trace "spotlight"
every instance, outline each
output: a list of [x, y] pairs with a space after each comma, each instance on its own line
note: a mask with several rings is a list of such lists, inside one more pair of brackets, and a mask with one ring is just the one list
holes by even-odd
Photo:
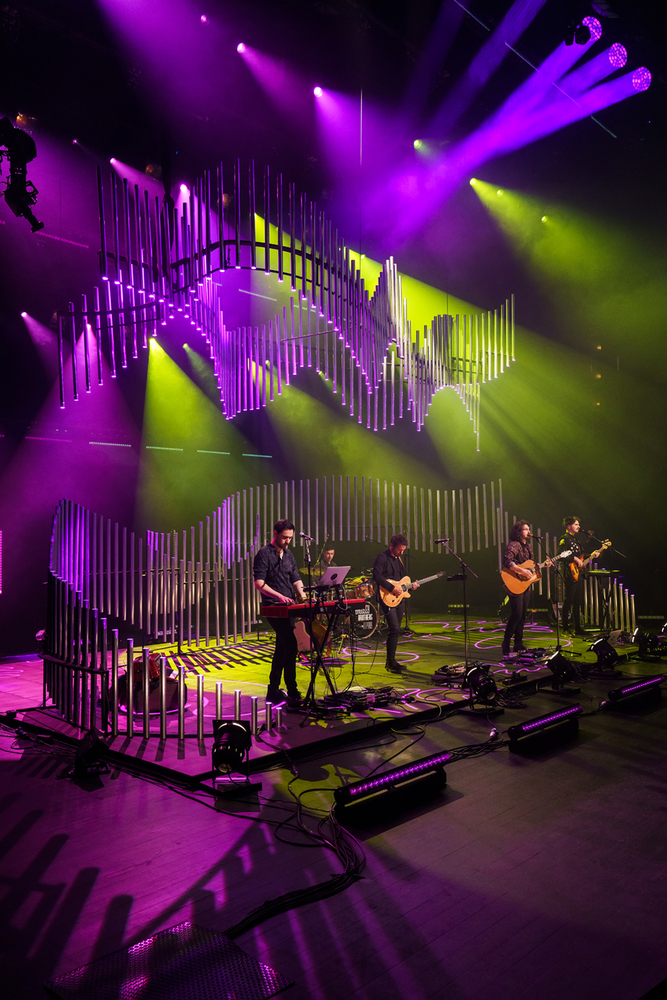
[[241, 42], [237, 44], [237, 52], [241, 54], [245, 52], [247, 47], [246, 47], [245, 43]]
[[560, 652], [556, 652], [552, 656], [548, 658], [545, 665], [552, 672], [553, 676], [552, 686], [555, 691], [563, 685], [576, 677], [576, 669], [573, 663], [569, 660]]
[[183, 182], [180, 186], [180, 191], [182, 195], [187, 196], [189, 195], [189, 190], [188, 186], [184, 183]]
[[476, 696], [479, 700], [487, 703], [495, 700], [498, 693], [496, 682], [489, 674], [489, 666], [480, 662], [475, 662], [465, 673], [461, 686], [469, 690], [472, 701]]
[[653, 678], [645, 679], [618, 689], [608, 691], [608, 700], [602, 703], [601, 707], [616, 708], [626, 708], [630, 702], [645, 701], [652, 699], [660, 700], [661, 696], [661, 685], [665, 680], [665, 675], [659, 675]]
[[641, 660], [660, 658], [667, 648], [664, 644], [665, 640], [665, 636], [657, 636], [640, 628], [636, 628], [630, 640], [638, 646], [638, 655]]
[[206, 25], [210, 24], [208, 16], [204, 14], [203, 13], [200, 17], [200, 21], [202, 25]]
[[322, 96], [323, 92], [322, 88], [319, 86], [315, 86], [313, 90], [313, 92], [314, 96], [318, 97], [318, 98]]
[[[582, 25], [588, 28], [590, 33], [590, 36], [595, 43], [602, 35], [602, 26], [600, 21], [596, 18], [592, 16], [587, 16], [581, 21]], [[581, 43], [577, 44], [585, 44], [585, 42]]]
[[477, 179], [475, 178], [471, 178], [469, 182], [469, 183], [471, 186], [475, 186], [477, 183]]
[[213, 726], [214, 744], [212, 750], [212, 763], [214, 771], [227, 773], [231, 771], [239, 771], [246, 760], [251, 744], [250, 723], [238, 720], [219, 721], [215, 720]]
[[497, 194], [498, 196], [502, 196], [504, 193], [503, 189], [497, 189]]
[[562, 710], [544, 715], [524, 723], [509, 727], [507, 734], [509, 738], [509, 750], [515, 752], [536, 752], [547, 749], [555, 743], [570, 739], [578, 732], [578, 717], [583, 711], [582, 705], [575, 705]]
[[27, 312], [23, 311], [20, 313], [21, 317], [25, 319], [27, 316], [28, 315]]
[[625, 66], [627, 62], [627, 51], [623, 45], [619, 43], [614, 43], [609, 50], [609, 60], [611, 64], [615, 69], [619, 69]]
[[546, 216], [542, 216], [541, 221], [544, 223], [548, 221], [548, 216], [544, 215]]
[[415, 139], [413, 143], [414, 149], [418, 149], [422, 147], [423, 143], [421, 139]]
[[597, 655], [598, 664], [597, 662], [598, 669], [605, 670], [614, 670], [617, 664], [623, 660], [628, 659], [625, 654], [621, 657], [617, 651], [609, 642], [607, 637], [602, 637], [594, 642], [589, 649]]
[[44, 223], [38, 221], [31, 210], [37, 201], [38, 191], [32, 182], [27, 179], [27, 166], [37, 155], [36, 145], [32, 137], [26, 132], [13, 126], [9, 118], [5, 117], [0, 120], [0, 147], [6, 147], [6, 151], [0, 150], [0, 165], [5, 155], [9, 160], [9, 179], [4, 192], [5, 201], [15, 216], [24, 218], [30, 223], [32, 232], [37, 232], [44, 228]]
[[652, 76], [649, 70], [645, 67], [641, 67], [632, 74], [632, 84], [634, 89], [639, 92], [645, 91], [650, 87], [652, 80]]

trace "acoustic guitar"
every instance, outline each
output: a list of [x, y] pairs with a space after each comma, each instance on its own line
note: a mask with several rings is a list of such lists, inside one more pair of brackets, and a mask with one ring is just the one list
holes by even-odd
[[[503, 568], [501, 571], [501, 578], [507, 590], [514, 594], [522, 594], [527, 588], [540, 579], [540, 570], [549, 563], [549, 558], [543, 562], [535, 564], [534, 560], [528, 560], [521, 564], [516, 564], [519, 568], [531, 570], [531, 578], [525, 579], [515, 573], [514, 569], [509, 569]], [[551, 562], [568, 558], [573, 554], [570, 550], [559, 553], [556, 557], [551, 557]]]
[[398, 606], [404, 598], [411, 596], [410, 591], [416, 587], [432, 581], [441, 577], [444, 575], [444, 571], [440, 571], [434, 575], [412, 582], [408, 576], [403, 577], [400, 581], [389, 580], [388, 582], [401, 588], [402, 594], [399, 596], [394, 595], [391, 591], [379, 586], [382, 603], [391, 608]]
[[583, 564], [580, 568], [574, 561], [569, 564], [570, 571], [574, 580], [578, 581], [580, 574], [590, 562], [598, 558], [601, 553], [612, 545], [611, 540], [605, 540], [599, 549], [583, 560]]

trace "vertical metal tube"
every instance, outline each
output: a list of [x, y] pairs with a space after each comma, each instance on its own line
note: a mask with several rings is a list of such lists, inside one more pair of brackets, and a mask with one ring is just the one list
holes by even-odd
[[235, 721], [239, 721], [241, 718], [241, 690], [238, 689], [234, 691], [234, 717]]
[[265, 729], [267, 733], [272, 734], [273, 732], [273, 705], [268, 699], [265, 703]]
[[119, 633], [118, 629], [112, 629], [112, 652], [111, 675], [111, 735], [115, 738], [118, 734], [119, 730], [118, 693], [118, 664], [119, 642]]
[[204, 678], [201, 674], [197, 676], [197, 737], [199, 741], [203, 741], [204, 737]]
[[126, 685], [127, 736], [134, 736], [134, 721], [133, 717], [134, 709], [134, 640], [128, 637], [127, 645]]
[[215, 681], [216, 691], [216, 713], [215, 717], [218, 722], [222, 719], [222, 705], [223, 683], [222, 681]]
[[282, 726], [282, 720], [283, 710], [280, 706], [276, 708], [275, 717], [275, 727], [278, 728]]
[[258, 697], [253, 695], [251, 698], [251, 733], [253, 736], [257, 736], [258, 730]]
[[150, 736], [150, 662], [149, 660], [150, 652], [148, 647], [144, 646], [142, 650], [143, 684], [143, 738], [147, 740]]
[[165, 740], [167, 736], [166, 701], [166, 656], [160, 656], [160, 739]]
[[185, 669], [182, 665], [178, 667], [178, 739], [183, 740], [185, 736]]
[[108, 645], [107, 622], [106, 618], [102, 618], [101, 623], [100, 682], [101, 694], [101, 718], [103, 731], [105, 735], [108, 733], [109, 725], [109, 694], [108, 671]]

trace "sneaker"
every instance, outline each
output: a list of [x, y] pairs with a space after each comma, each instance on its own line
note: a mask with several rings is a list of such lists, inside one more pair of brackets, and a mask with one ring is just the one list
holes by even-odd
[[402, 673], [402, 667], [398, 661], [388, 661], [385, 665], [385, 669], [390, 672], [395, 673]]

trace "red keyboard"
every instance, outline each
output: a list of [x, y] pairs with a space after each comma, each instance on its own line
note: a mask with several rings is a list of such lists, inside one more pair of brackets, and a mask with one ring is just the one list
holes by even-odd
[[[327, 601], [320, 604], [312, 604], [307, 603], [286, 605], [282, 604], [270, 605], [264, 605], [260, 607], [260, 614], [264, 617], [285, 618], [293, 615], [299, 617], [309, 617], [312, 606], [316, 611], [333, 611], [339, 604], [335, 601]], [[355, 598], [344, 601], [344, 610], [341, 614], [350, 613], [357, 608], [363, 607], [366, 603], [365, 598]]]

